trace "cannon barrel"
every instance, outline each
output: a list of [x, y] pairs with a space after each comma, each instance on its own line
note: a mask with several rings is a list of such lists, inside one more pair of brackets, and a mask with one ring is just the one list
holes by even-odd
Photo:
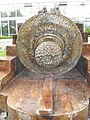
[[66, 17], [62, 15], [58, 12], [47, 12], [47, 10], [46, 10], [38, 12], [38, 15], [36, 15], [32, 17], [23, 24], [19, 30], [18, 36], [17, 39], [17, 53], [21, 61], [30, 71], [35, 72], [46, 74], [62, 74], [69, 71], [70, 70], [75, 66], [81, 54], [82, 50], [82, 39], [81, 34], [79, 30], [75, 24], [71, 20]]

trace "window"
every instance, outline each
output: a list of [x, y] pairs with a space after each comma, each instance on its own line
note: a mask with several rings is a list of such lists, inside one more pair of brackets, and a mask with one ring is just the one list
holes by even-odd
[[9, 13], [9, 17], [16, 17], [16, 14], [15, 9], [14, 11], [10, 11]]
[[90, 22], [89, 21], [84, 23], [86, 24], [83, 26], [85, 26], [84, 30], [85, 28], [85, 32], [87, 32], [90, 37]]
[[7, 12], [1, 12], [1, 17], [8, 17]]
[[16, 34], [16, 21], [15, 20], [11, 20], [9, 21], [9, 25], [10, 33], [11, 35]]
[[0, 22], [0, 37], [1, 35], [1, 20]]
[[23, 15], [22, 16], [21, 12], [19, 8], [17, 11], [17, 17], [22, 17]]
[[2, 30], [2, 36], [8, 36], [8, 22], [7, 21], [3, 21], [1, 22]]

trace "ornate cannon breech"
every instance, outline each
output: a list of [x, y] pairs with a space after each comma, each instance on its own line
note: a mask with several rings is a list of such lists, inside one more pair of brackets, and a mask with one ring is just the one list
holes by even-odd
[[36, 72], [46, 74], [62, 74], [72, 69], [76, 64], [81, 54], [82, 48], [82, 38], [79, 30], [77, 27], [71, 20], [64, 16], [58, 13], [43, 11], [45, 12], [39, 12], [38, 15], [36, 15], [32, 17], [23, 24], [20, 29], [19, 32], [17, 40], [17, 52], [19, 57], [21, 61], [27, 68], [33, 72]]
[[[88, 120], [88, 107], [89, 103], [88, 98], [88, 86], [85, 79], [83, 75], [81, 75], [79, 71], [75, 68], [71, 70], [77, 63], [81, 70], [81, 64], [83, 63], [78, 62], [80, 57], [82, 52], [82, 37], [80, 32], [76, 25], [72, 21], [66, 17], [60, 14], [59, 11], [53, 11], [49, 12], [45, 9], [41, 10], [43, 11], [39, 11], [38, 15], [33, 16], [28, 20], [20, 27], [17, 39], [17, 54], [21, 61], [15, 56], [7, 57], [3, 58], [6, 60], [1, 60], [2, 65], [0, 69], [5, 68], [5, 73], [4, 77], [1, 77], [0, 92], [0, 109], [4, 111], [8, 112], [8, 120]], [[19, 74], [13, 79], [12, 79], [16, 73]], [[22, 62], [26, 67], [25, 69], [21, 63]], [[6, 65], [9, 63], [8, 67]], [[64, 74], [65, 72], [69, 73]], [[11, 50], [11, 46], [9, 49]], [[4, 69], [1, 73], [3, 73]], [[86, 66], [86, 60], [85, 63]], [[70, 70], [72, 71], [68, 72]]]

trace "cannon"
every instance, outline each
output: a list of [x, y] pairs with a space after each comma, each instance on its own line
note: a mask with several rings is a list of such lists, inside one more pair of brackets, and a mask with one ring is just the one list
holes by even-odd
[[75, 66], [77, 63], [81, 55], [82, 51], [82, 37], [80, 32], [77, 26], [69, 19], [61, 14], [58, 9], [48, 12], [45, 7], [43, 10], [38, 12], [38, 15], [36, 15], [27, 20], [20, 28], [19, 31], [17, 38], [16, 44], [17, 54], [21, 62], [25, 67], [23, 71], [18, 75], [1, 91], [0, 96], [1, 99], [0, 104], [0, 109], [4, 109], [3, 110], [8, 112], [8, 119], [11, 120], [88, 120], [88, 93], [87, 86], [85, 82], [85, 78], [76, 70]]
[[70, 70], [75, 66], [78, 60], [81, 55], [82, 49], [82, 37], [80, 32], [76, 25], [69, 19], [58, 12], [54, 13], [56, 12], [53, 11], [49, 13], [47, 10], [42, 10], [44, 11], [39, 12], [39, 14], [31, 18], [22, 25], [19, 31], [18, 37], [17, 40], [17, 53], [21, 61], [27, 68], [33, 72], [36, 72], [44, 74], [62, 74], [69, 71]]

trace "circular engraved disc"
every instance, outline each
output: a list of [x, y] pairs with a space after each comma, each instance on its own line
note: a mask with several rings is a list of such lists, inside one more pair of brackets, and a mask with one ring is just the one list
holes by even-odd
[[82, 50], [82, 39], [81, 34], [78, 28], [77, 27], [71, 20], [64, 16], [60, 14], [46, 12], [42, 14], [41, 13], [32, 17], [23, 24], [19, 30], [18, 36], [17, 39], [17, 53], [21, 61], [27, 68], [33, 72], [36, 72], [46, 74], [62, 74], [69, 71], [70, 70], [75, 66], [81, 54]]

